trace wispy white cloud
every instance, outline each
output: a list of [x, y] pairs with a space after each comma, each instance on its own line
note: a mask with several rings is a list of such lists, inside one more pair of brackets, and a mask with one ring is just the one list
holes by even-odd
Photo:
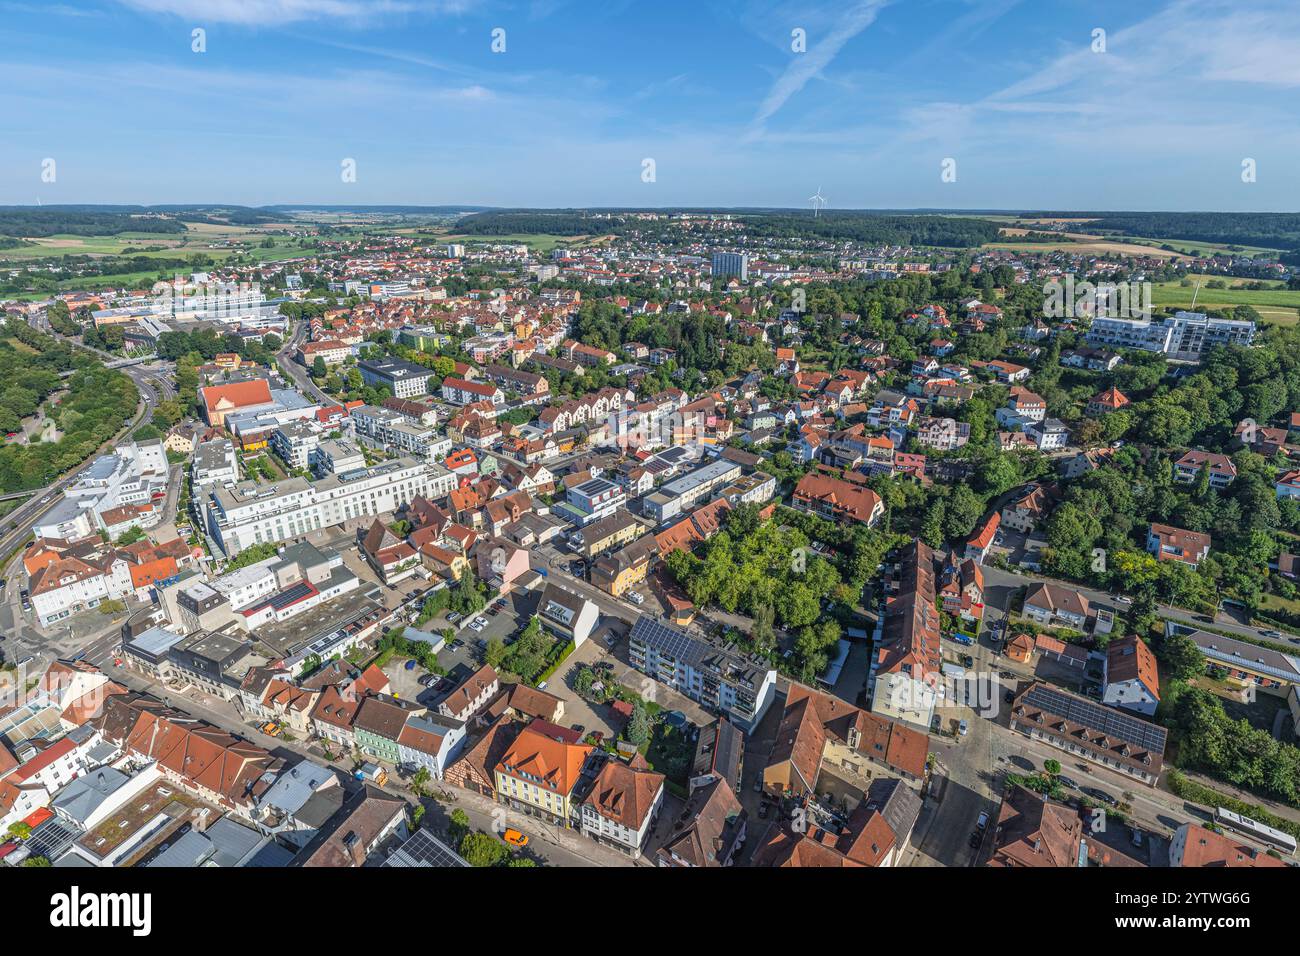
[[811, 80], [831, 64], [846, 44], [874, 22], [888, 0], [859, 0], [840, 16], [828, 33], [821, 39], [811, 38], [812, 44], [805, 53], [793, 54], [791, 62], [772, 85], [754, 117], [753, 126], [758, 130]]
[[228, 23], [249, 26], [278, 25], [309, 20], [340, 19], [359, 21], [387, 15], [418, 13], [460, 13], [471, 7], [471, 0], [119, 0], [122, 4], [142, 12], [174, 15], [197, 21]]

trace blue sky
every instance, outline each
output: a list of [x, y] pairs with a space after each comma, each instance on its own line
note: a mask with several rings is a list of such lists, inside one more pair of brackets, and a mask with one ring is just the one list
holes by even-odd
[[[511, 206], [805, 205], [818, 186], [831, 207], [1300, 210], [1300, 22], [1292, 0], [1125, 0], [859, 0], [748, 2], [737, 0], [71, 0], [0, 0], [6, 42], [0, 48], [0, 202], [465, 203]], [[55, 183], [40, 180], [45, 157], [58, 163]], [[206, 30], [206, 53], [191, 51], [194, 28]], [[356, 182], [342, 182], [342, 160], [356, 160]], [[1256, 160], [1256, 182], [1241, 182], [1245, 158]], [[491, 52], [493, 29], [505, 30], [505, 53]], [[794, 29], [806, 31], [806, 53], [791, 51]], [[941, 163], [956, 160], [956, 182], [941, 181]], [[1096, 28], [1106, 30], [1104, 54], [1091, 49]], [[655, 161], [655, 182], [641, 181], [646, 158]]]

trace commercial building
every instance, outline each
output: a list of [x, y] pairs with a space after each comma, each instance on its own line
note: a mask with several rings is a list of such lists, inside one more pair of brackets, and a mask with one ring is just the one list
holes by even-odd
[[307, 541], [283, 547], [275, 556], [220, 576], [209, 582], [181, 582], [160, 592], [161, 602], [173, 627], [185, 633], [203, 629], [225, 629], [230, 624], [243, 631], [252, 631], [266, 624], [288, 620], [359, 587], [360, 581], [347, 567], [339, 552], [324, 553]]
[[270, 485], [251, 482], [216, 487], [199, 503], [209, 535], [228, 556], [257, 544], [282, 541], [349, 521], [392, 513], [418, 496], [435, 499], [448, 495], [457, 481], [445, 468], [403, 457], [355, 471], [330, 474], [316, 482], [294, 477]]
[[539, 817], [563, 828], [571, 828], [575, 813], [574, 796], [593, 748], [579, 742], [581, 736], [577, 732], [535, 719], [513, 742], [494, 768], [496, 799], [516, 810]]
[[165, 496], [169, 478], [169, 464], [161, 440], [127, 442], [110, 453], [95, 458], [63, 491], [64, 497], [34, 523], [33, 532], [36, 537], [76, 540], [102, 530], [114, 537], [134, 524], [146, 529], [156, 526], [163, 518], [156, 505]]
[[660, 523], [676, 518], [704, 500], [716, 489], [740, 478], [743, 470], [738, 463], [725, 459], [719, 459], [664, 484], [656, 491], [644, 497], [642, 501], [643, 513]]

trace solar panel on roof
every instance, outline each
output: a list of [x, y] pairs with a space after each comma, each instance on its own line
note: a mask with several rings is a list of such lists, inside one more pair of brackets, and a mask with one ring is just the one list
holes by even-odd
[[684, 659], [690, 656], [697, 643], [684, 633], [643, 616], [639, 618], [633, 629], [632, 638], [643, 641], [652, 646], [662, 654], [678, 659]]
[[1164, 753], [1168, 731], [1163, 727], [1131, 716], [1115, 709], [1038, 684], [1025, 696], [1025, 704], [1046, 711], [1073, 723], [1082, 725], [1155, 753]]
[[464, 867], [470, 864], [425, 830], [419, 829], [384, 862], [385, 867]]

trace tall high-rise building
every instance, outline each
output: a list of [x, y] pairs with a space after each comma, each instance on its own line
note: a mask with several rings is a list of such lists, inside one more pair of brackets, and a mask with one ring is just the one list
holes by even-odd
[[741, 253], [731, 253], [719, 252], [712, 255], [712, 275], [717, 276], [738, 276], [743, 282], [748, 279], [748, 256]]

